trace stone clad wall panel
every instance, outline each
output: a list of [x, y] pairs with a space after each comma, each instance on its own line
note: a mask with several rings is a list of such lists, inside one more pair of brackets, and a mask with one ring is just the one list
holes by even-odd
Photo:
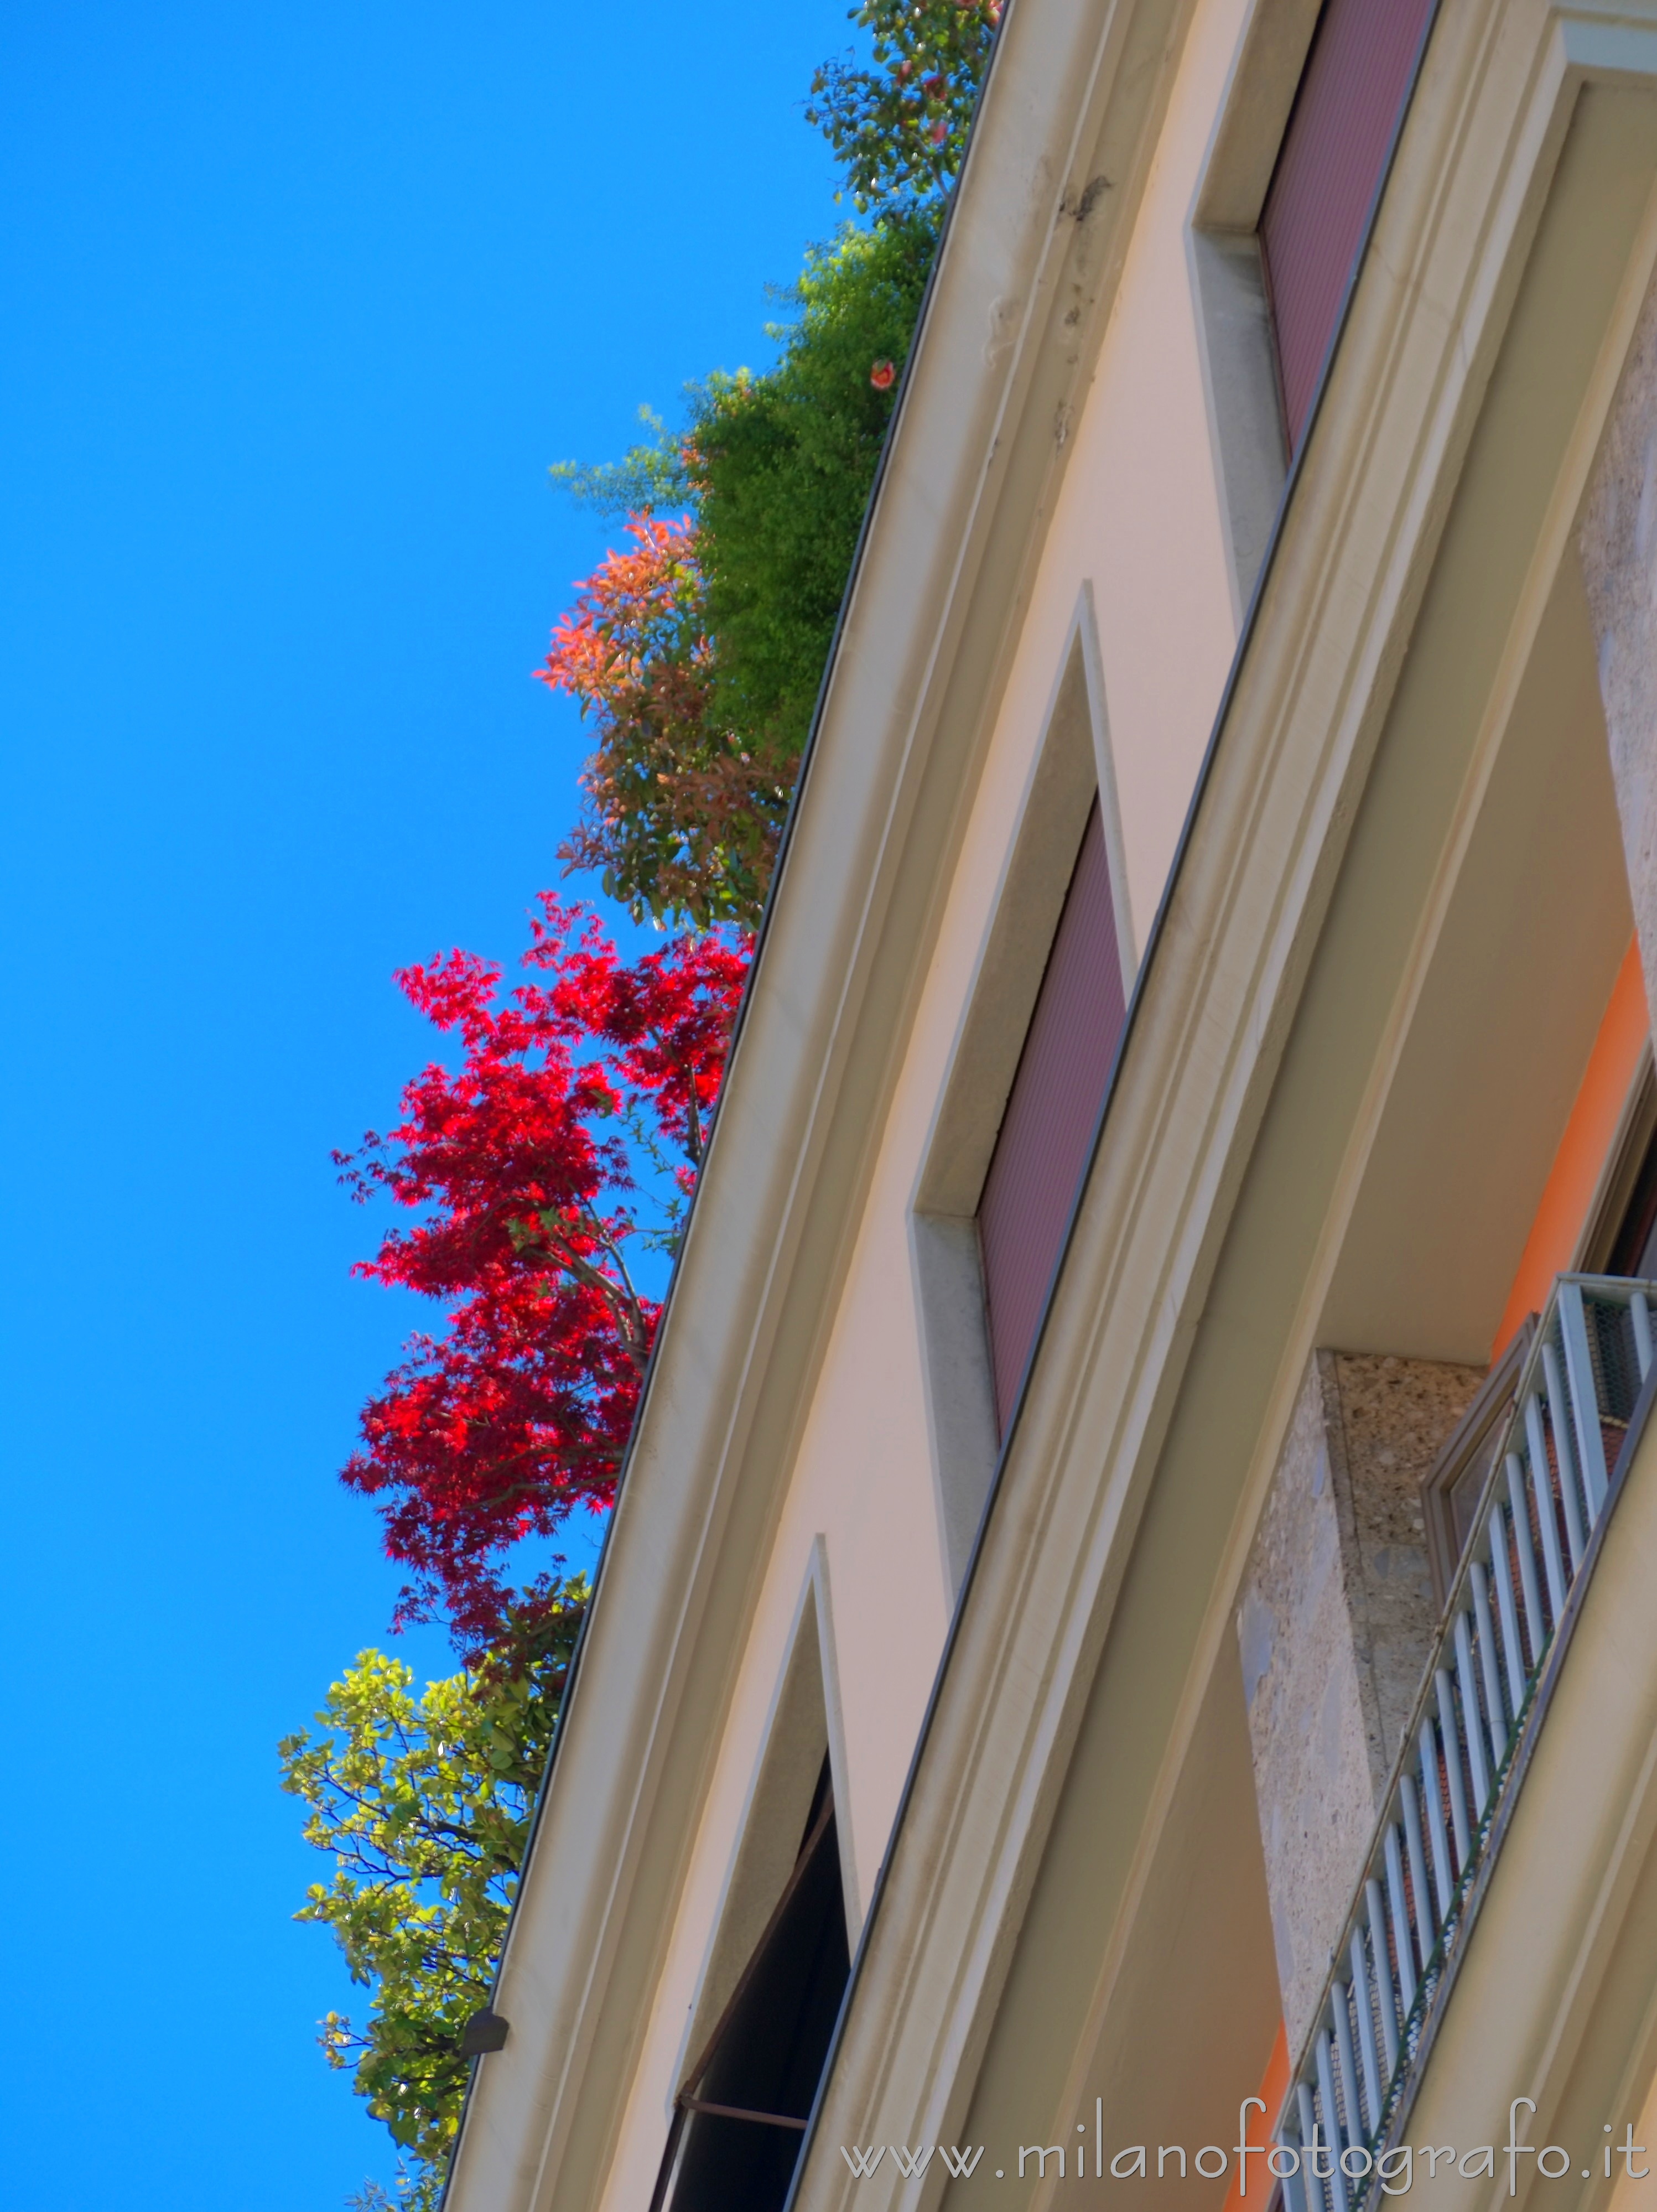
[[1657, 1024], [1657, 283], [1642, 308], [1587, 501], [1579, 542], [1582, 571], [1596, 637], [1599, 683], [1631, 896], [1649, 1006]]
[[1419, 1482], [1483, 1379], [1481, 1370], [1443, 1363], [1322, 1351], [1314, 1355], [1299, 1395], [1246, 1573], [1237, 1621], [1256, 1790], [1285, 2021], [1292, 2050], [1307, 2033], [1417, 1692], [1436, 1620], [1419, 1498]]

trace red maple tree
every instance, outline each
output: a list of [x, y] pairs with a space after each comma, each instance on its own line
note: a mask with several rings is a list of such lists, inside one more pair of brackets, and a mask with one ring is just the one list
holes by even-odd
[[525, 1620], [552, 1585], [544, 1575], [519, 1590], [502, 1578], [507, 1555], [526, 1535], [551, 1536], [577, 1506], [610, 1506], [660, 1309], [634, 1280], [640, 1250], [670, 1249], [701, 1162], [750, 946], [733, 933], [683, 937], [628, 964], [589, 912], [543, 892], [525, 964], [537, 977], [501, 995], [500, 967], [458, 950], [398, 974], [408, 1000], [462, 1048], [458, 1070], [434, 1062], [404, 1088], [399, 1124], [336, 1160], [358, 1200], [381, 1189], [421, 1219], [389, 1233], [358, 1275], [420, 1291], [450, 1308], [446, 1334], [418, 1335], [361, 1416], [361, 1443], [342, 1473], [346, 1484], [381, 1501], [387, 1555], [412, 1571], [398, 1605], [398, 1623], [446, 1614], [462, 1645], [477, 1651]]

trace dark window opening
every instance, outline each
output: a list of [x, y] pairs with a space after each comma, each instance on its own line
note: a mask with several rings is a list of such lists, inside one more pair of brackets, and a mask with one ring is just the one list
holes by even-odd
[[1615, 1182], [1611, 1195], [1616, 1212], [1616, 1224], [1603, 1265], [1594, 1266], [1590, 1256], [1590, 1271], [1650, 1280], [1657, 1270], [1657, 1085], [1648, 1065], [1642, 1075], [1630, 1125], [1626, 1167]]
[[683, 2086], [656, 2203], [663, 2203], [671, 2177], [672, 2212], [781, 2212], [849, 1975], [849, 1954], [828, 1759], [825, 1758], [793, 1872], [724, 2013]]
[[1261, 216], [1259, 234], [1272, 315], [1285, 426], [1291, 457], [1302, 442], [1357, 258], [1363, 245], [1435, 0], [1325, 0]]
[[1005, 1433], [1040, 1320], [1092, 1141], [1126, 1012], [1122, 965], [1101, 806], [1096, 799], [1089, 813], [988, 1170], [978, 1212], [997, 1419]]

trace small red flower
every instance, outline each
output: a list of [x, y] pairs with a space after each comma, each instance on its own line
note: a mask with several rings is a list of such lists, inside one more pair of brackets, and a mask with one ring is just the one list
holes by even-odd
[[889, 360], [876, 361], [871, 368], [870, 380], [871, 386], [878, 391], [887, 391], [895, 381], [896, 372], [894, 363]]
[[944, 119], [941, 118], [933, 125], [930, 134], [934, 143], [941, 145], [948, 137], [948, 124]]

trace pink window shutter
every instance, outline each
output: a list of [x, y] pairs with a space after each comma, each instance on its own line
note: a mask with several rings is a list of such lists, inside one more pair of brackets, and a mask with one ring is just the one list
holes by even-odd
[[1125, 1015], [1121, 961], [1101, 811], [1096, 800], [1090, 812], [986, 1181], [978, 1213], [998, 1425], [1005, 1432], [1035, 1334], [1090, 1146]]
[[1261, 217], [1259, 235], [1271, 297], [1290, 447], [1298, 450], [1382, 172], [1434, 0], [1326, 0]]

